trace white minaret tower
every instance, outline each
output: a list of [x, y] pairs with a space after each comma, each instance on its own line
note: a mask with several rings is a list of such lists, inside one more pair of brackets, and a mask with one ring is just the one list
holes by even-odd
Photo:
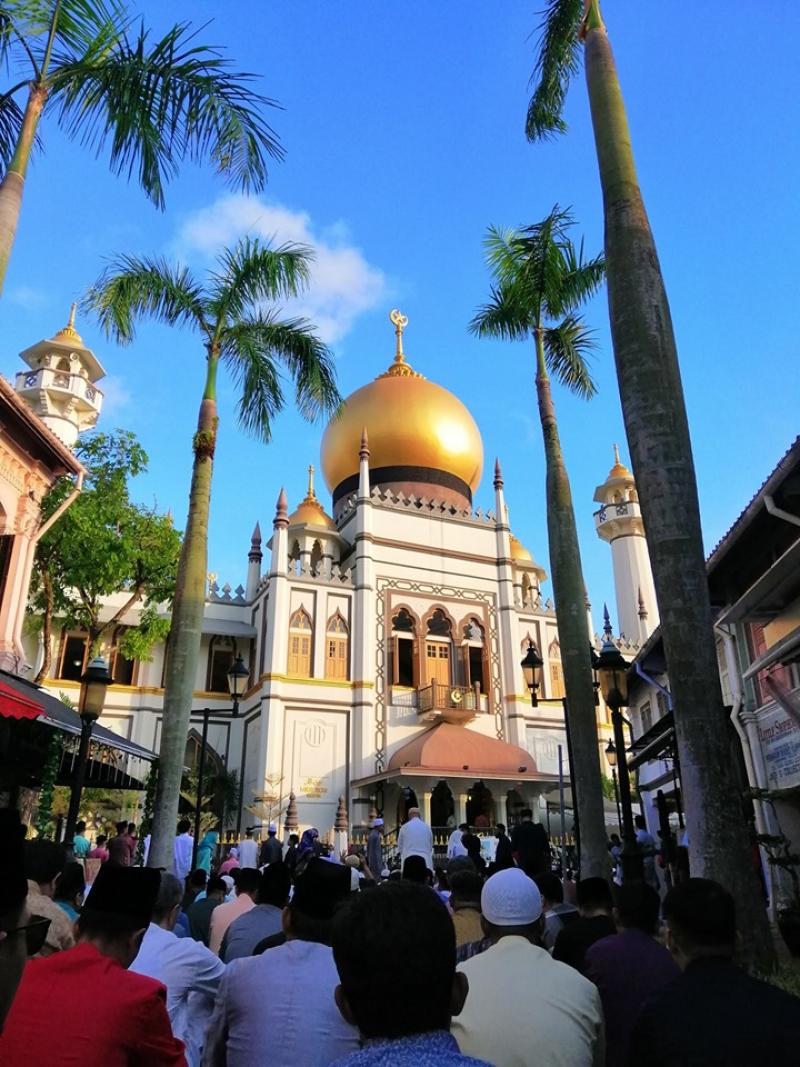
[[620, 635], [635, 643], [642, 644], [659, 623], [659, 616], [641, 512], [633, 476], [630, 470], [621, 463], [618, 446], [614, 445], [614, 463], [604, 483], [597, 487], [593, 499], [601, 505], [595, 516], [596, 529], [599, 537], [611, 545]]
[[76, 305], [72, 303], [68, 324], [48, 340], [42, 340], [19, 354], [30, 370], [17, 373], [15, 387], [18, 393], [64, 443], [72, 448], [80, 433], [95, 426], [102, 406], [103, 394], [96, 383], [106, 375], [104, 369], [93, 353], [84, 343], [74, 326]]

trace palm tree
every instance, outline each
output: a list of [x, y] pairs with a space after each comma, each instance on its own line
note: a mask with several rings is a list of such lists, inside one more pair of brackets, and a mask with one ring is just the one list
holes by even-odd
[[25, 74], [0, 97], [0, 166], [5, 172], [0, 187], [0, 292], [4, 283], [21, 208], [25, 180], [32, 153], [41, 140], [40, 121], [51, 117], [66, 135], [99, 154], [108, 145], [112, 172], [134, 177], [157, 207], [164, 208], [164, 185], [184, 159], [210, 159], [218, 172], [239, 188], [260, 190], [266, 181], [266, 158], [283, 155], [276, 136], [262, 117], [262, 109], [275, 103], [252, 90], [253, 75], [233, 72], [220, 50], [197, 43], [196, 33], [188, 23], [173, 26], [158, 40], [141, 24], [132, 34], [125, 6], [118, 0], [12, 0], [0, 9], [0, 56], [5, 68]]
[[335, 409], [340, 402], [331, 356], [305, 319], [282, 320], [274, 310], [265, 310], [262, 303], [296, 295], [307, 282], [310, 250], [289, 243], [277, 249], [246, 239], [218, 256], [218, 268], [201, 284], [186, 268], [172, 266], [162, 259], [141, 259], [126, 255], [116, 258], [89, 292], [87, 300], [107, 334], [125, 345], [133, 340], [135, 319], [148, 317], [167, 324], [197, 330], [205, 348], [205, 384], [192, 446], [194, 455], [188, 514], [176, 585], [167, 657], [162, 741], [149, 864], [171, 867], [173, 841], [201, 635], [207, 568], [207, 538], [213, 459], [217, 437], [217, 376], [220, 362], [230, 371], [240, 390], [238, 417], [241, 428], [268, 442], [273, 419], [285, 404], [281, 366], [294, 384], [296, 407], [306, 419]]
[[560, 646], [562, 654], [572, 752], [571, 776], [574, 781], [580, 828], [581, 876], [606, 876], [608, 867], [602, 784], [583, 575], [570, 484], [561, 447], [551, 388], [551, 375], [563, 386], [588, 399], [596, 390], [585, 359], [594, 342], [576, 310], [601, 286], [605, 270], [602, 256], [587, 261], [567, 236], [574, 222], [570, 213], [556, 206], [542, 222], [515, 232], [490, 228], [486, 240], [487, 260], [494, 276], [490, 302], [478, 310], [469, 328], [479, 336], [500, 337], [511, 340], [533, 340], [536, 364], [536, 391], [545, 452], [548, 540]]
[[719, 879], [736, 897], [747, 953], [768, 963], [772, 957], [766, 917], [742, 817], [742, 805], [729, 755], [707, 584], [695, 472], [675, 341], [665, 285], [637, 177], [624, 103], [612, 52], [596, 0], [550, 0], [543, 22], [541, 46], [535, 74], [536, 86], [527, 114], [527, 135], [532, 141], [566, 130], [561, 112], [571, 76], [579, 69], [581, 39], [584, 45], [585, 69], [603, 198], [610, 323], [625, 426], [647, 536], [672, 691], [693, 871]]

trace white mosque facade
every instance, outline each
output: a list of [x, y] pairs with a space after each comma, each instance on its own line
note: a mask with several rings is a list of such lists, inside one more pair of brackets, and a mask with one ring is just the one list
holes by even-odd
[[[192, 738], [199, 739], [205, 709], [210, 709], [208, 740], [218, 760], [239, 772], [242, 800], [233, 829], [283, 819], [292, 793], [300, 825], [332, 831], [342, 797], [351, 827], [365, 824], [374, 808], [393, 826], [414, 798], [432, 825], [513, 823], [524, 806], [543, 821], [557, 805], [559, 748], [568, 767], [562, 700], [564, 695], [555, 611], [540, 589], [546, 574], [511, 532], [501, 468], [495, 465], [493, 507], [483, 510], [472, 501], [483, 469], [483, 446], [476, 422], [457, 397], [412, 369], [403, 352], [404, 317], [393, 313], [397, 349], [390, 367], [352, 395], [322, 436], [320, 466], [332, 503], [326, 508], [310, 469], [308, 493], [294, 509], [276, 486], [277, 504], [264, 533], [257, 523], [247, 555], [245, 583], [233, 589], [210, 576], [192, 713]], [[162, 722], [164, 647], [156, 647], [149, 662], [130, 663], [110, 649], [115, 683], [108, 691], [102, 722], [113, 731], [157, 752]], [[55, 635], [49, 691], [74, 696], [87, 654], [82, 634], [62, 630]], [[98, 361], [75, 334], [68, 357], [73, 374], [90, 383], [96, 410]], [[251, 673], [237, 718], [232, 718], [226, 672], [239, 654]], [[520, 664], [530, 642], [544, 659], [537, 706], [532, 706]], [[17, 387], [46, 420], [55, 398], [52, 387], [35, 397], [24, 373]], [[598, 743], [602, 755], [610, 730], [605, 708], [598, 708]], [[26, 655], [34, 669], [43, 651], [27, 637]], [[52, 418], [64, 420], [63, 402]]]

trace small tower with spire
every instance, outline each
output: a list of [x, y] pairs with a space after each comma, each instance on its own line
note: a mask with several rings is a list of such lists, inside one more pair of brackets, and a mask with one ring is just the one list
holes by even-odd
[[72, 303], [68, 323], [49, 340], [42, 340], [21, 352], [20, 356], [30, 369], [17, 373], [15, 385], [16, 391], [63, 442], [72, 448], [80, 433], [95, 426], [102, 406], [103, 394], [96, 383], [106, 375], [104, 369], [93, 353], [85, 344], [75, 328], [76, 305]]
[[256, 522], [251, 538], [250, 549], [248, 555], [248, 562], [246, 592], [246, 598], [249, 602], [254, 599], [260, 583], [262, 558], [262, 536], [259, 522]]
[[617, 444], [613, 445], [614, 463], [605, 481], [595, 489], [594, 500], [601, 506], [594, 516], [597, 535], [611, 546], [620, 634], [632, 642], [642, 644], [660, 622], [643, 522], [632, 472], [622, 462]]

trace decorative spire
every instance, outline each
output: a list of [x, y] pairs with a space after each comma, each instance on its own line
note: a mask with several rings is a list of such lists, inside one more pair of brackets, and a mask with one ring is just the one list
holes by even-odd
[[299, 827], [299, 821], [295, 795], [294, 792], [290, 792], [284, 822], [284, 830], [288, 832], [296, 831]]
[[417, 372], [406, 362], [403, 347], [403, 333], [408, 323], [408, 318], [397, 309], [393, 309], [388, 316], [395, 328], [396, 348], [394, 360], [391, 366], [382, 374], [377, 377], [382, 378], [399, 376], [404, 377], [422, 378], [423, 376]]
[[250, 561], [260, 561], [262, 557], [261, 547], [262, 539], [260, 524], [256, 522], [251, 538], [251, 542], [248, 557]]
[[312, 463], [308, 468], [308, 485], [306, 497], [304, 499], [303, 503], [318, 503], [317, 499], [315, 495], [314, 484], [314, 473], [315, 469]]
[[613, 631], [610, 619], [608, 608], [606, 603], [604, 603], [603, 613], [604, 623], [604, 630], [603, 630], [605, 642], [613, 644]]
[[285, 488], [281, 487], [276, 506], [276, 512], [273, 524], [275, 526], [288, 526], [288, 503]]
[[55, 341], [74, 342], [82, 345], [83, 341], [81, 337], [75, 329], [75, 320], [77, 304], [74, 301], [71, 305], [68, 322], [53, 338]]
[[346, 804], [344, 795], [340, 795], [338, 799], [338, 804], [335, 818], [334, 831], [348, 831], [349, 825]]
[[370, 454], [367, 428], [365, 425], [362, 430], [359, 454], [359, 459], [368, 459]]
[[260, 528], [260, 524], [257, 520], [253, 532], [251, 536], [251, 545], [256, 546], [260, 546], [262, 542], [262, 536]]
[[493, 483], [495, 490], [502, 489], [504, 484], [502, 472], [499, 458], [496, 458], [494, 472], [494, 483]]
[[638, 617], [643, 620], [647, 618], [648, 614], [644, 601], [642, 593], [641, 586], [638, 587]]
[[614, 464], [609, 473], [609, 478], [632, 477], [630, 470], [621, 462], [620, 454], [618, 444], [613, 444]]

